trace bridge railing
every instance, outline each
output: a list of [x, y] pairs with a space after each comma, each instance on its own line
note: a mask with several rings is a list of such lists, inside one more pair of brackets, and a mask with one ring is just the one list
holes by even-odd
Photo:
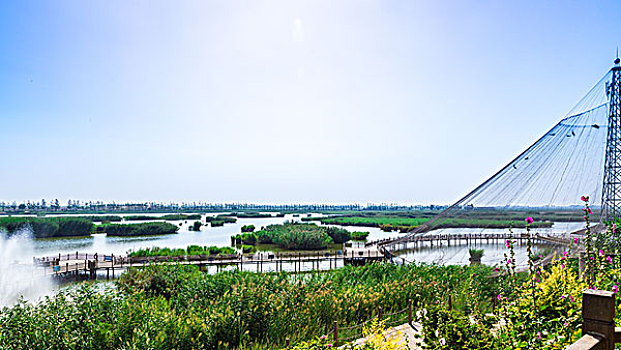
[[[525, 240], [527, 237], [526, 233], [491, 233], [479, 234], [469, 233], [467, 234], [454, 233], [450, 234], [425, 234], [417, 236], [407, 236], [383, 239], [366, 242], [365, 246], [379, 245], [380, 246], [385, 245], [415, 242], [433, 241], [464, 240], [489, 240], [512, 239]], [[543, 234], [536, 232], [531, 234], [531, 239], [547, 242], [554, 244], [570, 244], [572, 239], [558, 235]]]
[[119, 257], [112, 254], [84, 253], [77, 252], [73, 253], [69, 253], [63, 254], [59, 253], [58, 255], [38, 258], [33, 258], [34, 265], [43, 266], [48, 266], [63, 265], [67, 261], [85, 261], [83, 260], [92, 261], [111, 262], [117, 260]]

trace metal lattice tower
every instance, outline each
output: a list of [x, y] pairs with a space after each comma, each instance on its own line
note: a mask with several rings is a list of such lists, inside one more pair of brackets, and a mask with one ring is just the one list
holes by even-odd
[[609, 101], [608, 126], [605, 159], [604, 174], [602, 192], [602, 220], [607, 220], [621, 216], [621, 73], [620, 58], [615, 59], [615, 66], [611, 69], [612, 78], [606, 89]]

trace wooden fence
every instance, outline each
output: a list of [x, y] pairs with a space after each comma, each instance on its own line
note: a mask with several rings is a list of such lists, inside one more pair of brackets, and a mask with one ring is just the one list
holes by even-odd
[[614, 320], [615, 314], [615, 294], [611, 292], [598, 290], [588, 289], [583, 292], [582, 317], [583, 315], [582, 333], [582, 337], [576, 342], [568, 347], [567, 350], [613, 350], [615, 347], [615, 343], [621, 343], [621, 328], [615, 326]]

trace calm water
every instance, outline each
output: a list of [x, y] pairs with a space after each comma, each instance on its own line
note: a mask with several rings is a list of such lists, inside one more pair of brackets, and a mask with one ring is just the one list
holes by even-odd
[[[33, 240], [31, 252], [38, 257], [79, 252], [124, 255], [129, 251], [156, 246], [165, 247], [184, 248], [192, 244], [201, 245], [230, 246], [231, 242], [230, 237], [241, 232], [241, 226], [253, 224], [257, 229], [272, 224], [281, 224], [287, 221], [298, 221], [307, 214], [295, 217], [290, 213], [282, 217], [260, 218], [238, 218], [236, 223], [217, 227], [203, 226], [199, 232], [188, 230], [195, 220], [181, 221], [168, 221], [176, 225], [181, 224], [179, 234], [143, 237], [108, 237], [104, 234], [98, 234], [83, 238], [65, 238], [38, 240]], [[468, 250], [474, 247], [485, 250], [482, 262], [491, 265], [499, 263], [503, 258], [506, 251], [503, 242], [499, 243], [484, 243], [443, 246], [424, 247], [401, 254], [407, 259], [421, 262], [451, 264], [467, 264], [469, 255]], [[377, 228], [349, 226], [337, 226], [352, 231], [369, 231], [369, 240], [397, 237], [403, 235], [397, 232], [385, 232]], [[552, 228], [537, 229], [532, 231], [549, 234], [574, 231], [583, 227], [584, 223], [555, 223]], [[504, 229], [467, 229], [444, 229], [433, 231], [429, 233], [457, 234], [466, 233], [481, 234], [508, 232]], [[516, 245], [516, 258], [518, 265], [526, 262], [525, 246]], [[210, 213], [202, 216], [213, 216], [227, 213]], [[312, 213], [312, 217], [320, 217], [322, 214]], [[145, 215], [161, 216], [163, 213]], [[515, 229], [515, 234], [522, 231]], [[130, 221], [134, 223], [145, 221]]]

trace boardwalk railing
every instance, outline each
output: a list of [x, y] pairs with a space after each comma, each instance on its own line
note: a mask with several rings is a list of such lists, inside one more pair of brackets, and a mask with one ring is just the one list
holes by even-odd
[[[366, 247], [375, 245], [382, 246], [397, 245], [411, 243], [425, 242], [446, 241], [449, 245], [453, 241], [474, 241], [472, 242], [482, 241], [507, 240], [509, 239], [522, 241], [527, 239], [526, 233], [514, 233], [482, 234], [470, 233], [468, 234], [424, 234], [416, 236], [397, 237], [371, 241], [365, 243]], [[532, 233], [530, 239], [544, 243], [563, 245], [568, 245], [572, 243], [571, 238], [546, 234]]]
[[114, 254], [108, 255], [104, 254], [92, 253], [81, 253], [78, 252], [74, 253], [59, 254], [56, 256], [37, 258], [33, 258], [35, 265], [46, 266], [62, 265], [64, 261], [86, 260], [91, 261], [113, 261], [115, 258]]
[[88, 271], [92, 273], [101, 268], [114, 275], [114, 269], [122, 269], [130, 267], [138, 267], [155, 264], [169, 264], [173, 263], [224, 267], [228, 265], [236, 265], [241, 269], [243, 265], [252, 264], [257, 265], [257, 272], [263, 272], [263, 264], [271, 264], [276, 266], [276, 271], [283, 271], [283, 264], [293, 265], [295, 272], [302, 271], [303, 263], [312, 262], [312, 270], [320, 268], [320, 263], [325, 262], [330, 269], [337, 267], [337, 261], [342, 261], [346, 264], [358, 264], [363, 262], [384, 260], [384, 255], [376, 249], [353, 249], [344, 251], [314, 251], [247, 254], [205, 255], [138, 257], [76, 253], [34, 259], [36, 265], [44, 268], [45, 273], [55, 275], [70, 272]]
[[582, 316], [583, 316], [582, 332], [583, 336], [576, 342], [568, 347], [567, 350], [613, 350], [615, 347], [615, 343], [621, 343], [621, 328], [615, 326], [614, 320], [615, 314], [615, 294], [611, 292], [598, 290], [588, 289], [583, 292]]

